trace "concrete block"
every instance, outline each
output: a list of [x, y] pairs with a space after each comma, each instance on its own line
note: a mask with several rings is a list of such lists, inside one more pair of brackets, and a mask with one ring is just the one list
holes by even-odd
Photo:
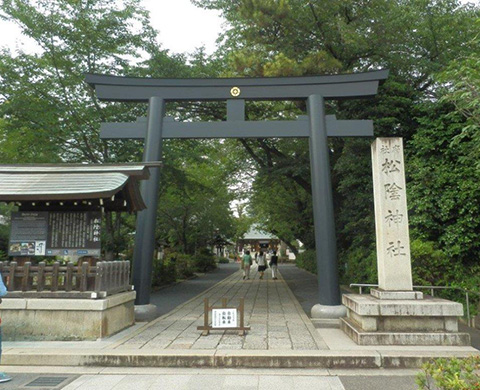
[[391, 300], [416, 300], [423, 299], [423, 293], [418, 291], [390, 291], [379, 289], [371, 289], [370, 294], [374, 297], [378, 299]]
[[2, 301], [1, 306], [1, 310], [8, 310], [6, 309], [13, 310], [22, 310], [26, 309], [27, 305], [27, 300], [23, 298], [3, 298]]
[[470, 335], [466, 333], [429, 332], [418, 333], [410, 332], [366, 332], [361, 329], [353, 322], [347, 318], [343, 318], [341, 324], [341, 329], [359, 345], [395, 345], [404, 346], [408, 345], [429, 346], [437, 345], [442, 346], [470, 346]]
[[317, 318], [312, 318], [311, 321], [315, 328], [339, 328], [340, 326], [340, 319], [333, 319], [321, 318], [323, 319]]
[[[3, 329], [5, 336], [5, 340], [94, 340], [114, 334], [134, 324], [134, 317], [133, 306], [135, 294], [131, 292], [119, 294], [99, 300], [77, 299], [26, 299], [26, 305], [22, 309], [2, 308]], [[18, 302], [9, 307], [23, 307]]]
[[438, 298], [432, 298], [420, 300], [381, 300], [369, 295], [349, 294], [342, 295], [342, 302], [346, 307], [359, 315], [366, 316], [442, 316], [452, 316], [454, 317], [463, 316], [463, 308], [462, 304]]

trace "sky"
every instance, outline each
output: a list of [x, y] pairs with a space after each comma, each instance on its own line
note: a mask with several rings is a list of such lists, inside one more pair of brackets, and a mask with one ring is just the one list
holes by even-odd
[[222, 30], [223, 20], [218, 11], [206, 10], [196, 7], [190, 3], [190, 0], [143, 0], [143, 5], [150, 11], [152, 24], [154, 28], [160, 31], [159, 40], [165, 48], [178, 53], [187, 52], [191, 52], [196, 48], [204, 45], [208, 53], [212, 53], [215, 49], [215, 41]]
[[[164, 48], [176, 53], [191, 53], [197, 48], [204, 45], [208, 54], [215, 50], [215, 41], [222, 30], [222, 26], [223, 20], [218, 11], [204, 10], [191, 4], [190, 0], [141, 0], [142, 4], [150, 13], [152, 26], [159, 32], [159, 40]], [[19, 28], [15, 25], [4, 21], [0, 21], [0, 46], [6, 46], [13, 50], [20, 48], [27, 52], [35, 51], [35, 46], [26, 37], [22, 36]]]

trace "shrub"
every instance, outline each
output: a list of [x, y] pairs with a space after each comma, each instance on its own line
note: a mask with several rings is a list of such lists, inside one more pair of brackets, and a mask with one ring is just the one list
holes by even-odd
[[192, 261], [191, 256], [174, 252], [168, 254], [161, 260], [155, 259], [153, 265], [153, 271], [152, 286], [157, 287], [173, 283], [179, 279], [184, 279], [193, 276], [193, 270], [191, 266]]
[[183, 279], [191, 277], [194, 273], [192, 265], [192, 256], [178, 253], [168, 255], [170, 256], [174, 255], [174, 263], [175, 261], [177, 279]]
[[413, 281], [414, 285], [448, 285], [455, 276], [454, 266], [449, 260], [447, 256], [443, 251], [436, 249], [434, 243], [430, 241], [423, 241], [416, 239], [411, 242], [412, 271]]
[[0, 249], [0, 261], [7, 261], [9, 260], [7, 252], [4, 251]]
[[173, 283], [176, 281], [176, 276], [175, 263], [170, 261], [168, 258], [160, 259], [154, 259], [153, 265], [152, 286], [157, 287]]
[[207, 272], [216, 268], [215, 259], [214, 254], [207, 249], [201, 249], [198, 254], [193, 256], [192, 261], [192, 267], [195, 272]]
[[229, 259], [222, 257], [220, 259], [219, 257], [218, 263], [223, 264], [229, 263]]
[[374, 249], [366, 248], [362, 246], [358, 246], [354, 248], [339, 254], [339, 273], [341, 281], [343, 284], [357, 283], [378, 284], [376, 253]]
[[480, 376], [478, 371], [480, 368], [480, 356], [471, 356], [464, 359], [453, 358], [449, 359], [442, 358], [434, 360], [423, 365], [422, 370], [416, 377], [416, 382], [420, 390], [480, 390]]
[[316, 274], [317, 272], [317, 266], [316, 262], [315, 251], [310, 249], [298, 254], [296, 257], [296, 265], [300, 268], [304, 269], [308, 271]]

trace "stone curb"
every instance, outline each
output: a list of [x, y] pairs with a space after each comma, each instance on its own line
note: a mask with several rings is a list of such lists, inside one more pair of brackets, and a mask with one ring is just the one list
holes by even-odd
[[296, 351], [219, 350], [215, 351], [195, 350], [173, 350], [157, 352], [134, 352], [130, 350], [101, 351], [97, 350], [44, 350], [18, 349], [5, 352], [2, 357], [2, 364], [13, 366], [73, 366], [96, 367], [169, 367], [192, 368], [198, 367], [213, 368], [317, 368], [340, 369], [408, 369], [419, 368], [426, 362], [434, 358], [466, 357], [476, 353], [471, 351], [452, 351], [448, 352], [416, 351]]

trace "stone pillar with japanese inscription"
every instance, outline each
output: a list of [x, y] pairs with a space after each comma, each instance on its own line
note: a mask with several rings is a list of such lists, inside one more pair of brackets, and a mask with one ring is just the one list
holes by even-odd
[[379, 289], [386, 291], [412, 291], [412, 279], [409, 234], [405, 178], [402, 138], [377, 138], [372, 146], [373, 183], [374, 191], [375, 216], [377, 251], [377, 258]]
[[410, 252], [403, 147], [401, 138], [378, 138], [372, 145], [372, 154], [377, 250], [377, 258], [379, 285], [378, 289], [371, 289], [370, 294], [343, 294], [342, 301], [347, 310], [347, 316], [340, 321], [340, 328], [359, 345], [410, 345], [467, 346], [471, 344], [468, 333], [458, 333], [458, 318], [464, 314], [462, 304], [432, 297], [424, 300], [422, 292], [413, 291]]

